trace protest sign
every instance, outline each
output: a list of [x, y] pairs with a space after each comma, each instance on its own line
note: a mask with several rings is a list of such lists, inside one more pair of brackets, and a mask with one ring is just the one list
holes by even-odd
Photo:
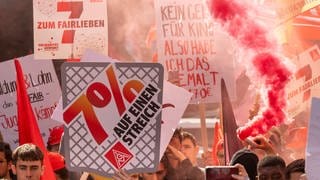
[[111, 176], [119, 169], [126, 169], [128, 173], [132, 172], [151, 171], [155, 170], [156, 166], [159, 162], [159, 152], [161, 125], [162, 92], [163, 84], [163, 69], [160, 64], [150, 63], [90, 63], [81, 62], [77, 63], [64, 63], [61, 68], [62, 76], [63, 104], [64, 110], [63, 115], [63, 119], [66, 125], [63, 143], [66, 161], [70, 169], [75, 170], [89, 170], [105, 176]]
[[318, 68], [320, 65], [320, 51], [319, 46], [315, 45], [310, 48], [306, 50], [302, 53], [294, 60], [297, 66], [297, 69], [291, 81], [288, 83], [287, 88], [288, 110], [289, 116], [293, 117], [297, 115], [302, 112], [310, 106], [310, 101], [312, 96], [319, 96], [320, 94], [316, 91], [319, 87], [320, 83], [320, 69]]
[[[44, 142], [47, 142], [49, 134], [49, 129], [61, 124], [61, 123], [51, 120], [51, 116], [61, 95], [61, 91], [58, 79], [57, 77], [51, 60], [47, 60], [35, 61], [32, 54], [24, 57], [18, 58], [23, 68], [25, 75], [25, 81], [27, 88], [29, 98], [42, 135]], [[0, 63], [0, 72], [6, 72], [1, 75], [0, 80], [0, 130], [5, 140], [10, 144], [11, 148], [15, 148], [19, 145], [18, 138], [17, 116], [16, 91], [16, 73], [13, 60], [11, 60]]]
[[275, 0], [274, 2], [273, 0], [274, 5], [277, 15], [278, 24], [284, 23], [285, 22], [313, 8], [319, 5], [320, 5], [320, 0]]
[[[184, 89], [166, 81], [164, 81], [163, 86], [163, 95], [162, 118], [161, 129], [160, 152], [160, 156], [165, 152], [166, 148], [169, 143], [174, 131], [178, 125], [183, 114], [190, 101], [192, 94]], [[91, 50], [86, 51], [81, 59], [81, 62], [119, 62], [115, 59], [112, 59], [101, 54], [96, 53]], [[58, 104], [52, 115], [52, 119], [59, 121], [64, 124], [62, 115], [63, 115], [62, 99], [60, 99]]]
[[184, 89], [166, 81], [164, 82], [163, 95], [163, 99], [162, 120], [161, 132], [160, 155], [164, 153], [169, 143], [174, 132], [177, 127], [188, 104], [191, 98], [192, 94]]
[[[117, 62], [117, 60], [113, 59], [102, 54], [97, 53], [91, 50], [86, 50], [83, 55], [81, 59], [79, 60], [82, 62]], [[56, 107], [51, 117], [53, 117], [51, 118], [62, 123], [64, 123], [63, 118], [63, 112], [62, 97], [60, 97], [59, 102], [58, 102]]]
[[215, 24], [210, 15], [205, 1], [169, 0], [157, 0], [155, 4], [156, 17], [157, 21], [157, 38], [159, 62], [163, 64], [165, 72], [165, 79], [168, 79], [168, 72], [173, 71], [178, 71], [178, 85], [184, 88], [193, 94], [191, 103], [197, 103], [200, 101], [205, 103], [212, 102], [220, 102], [220, 79], [223, 77], [226, 81], [227, 86], [230, 90], [230, 98], [235, 99], [234, 61], [235, 51], [231, 38]]
[[67, 59], [71, 58], [75, 59], [80, 58], [86, 49], [91, 49], [97, 52], [107, 55], [108, 49], [108, 33], [107, 10], [107, 5], [106, 0], [74, 1], [65, 1], [61, 0], [53, 1], [33, 0], [33, 13], [34, 19], [33, 23], [34, 31], [34, 48], [35, 58], [50, 59]]

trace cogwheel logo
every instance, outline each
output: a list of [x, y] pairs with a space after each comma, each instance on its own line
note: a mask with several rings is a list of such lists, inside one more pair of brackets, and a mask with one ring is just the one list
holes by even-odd
[[119, 142], [118, 141], [105, 155], [105, 156], [111, 163], [115, 168], [119, 169], [123, 167], [129, 160], [133, 158], [133, 154], [124, 146]]

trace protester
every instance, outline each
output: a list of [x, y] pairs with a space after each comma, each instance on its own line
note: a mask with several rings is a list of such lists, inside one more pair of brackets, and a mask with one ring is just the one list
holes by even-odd
[[49, 152], [48, 155], [49, 159], [51, 164], [56, 177], [56, 180], [68, 180], [69, 178], [69, 173], [67, 169], [66, 169], [64, 157], [60, 154], [55, 152]]
[[[165, 165], [167, 169], [166, 179], [173, 179], [177, 176], [175, 170], [179, 164], [179, 160], [172, 152], [168, 147], [167, 148], [163, 156]], [[180, 150], [181, 148], [181, 144], [182, 138], [181, 129], [176, 129], [173, 134], [173, 135], [170, 140], [169, 145], [175, 148], [175, 149]]]
[[51, 129], [49, 129], [50, 132], [49, 137], [47, 143], [47, 147], [48, 151], [55, 152], [59, 152], [59, 150], [61, 142], [62, 136], [64, 131], [64, 127], [62, 126], [57, 126]]
[[249, 149], [255, 153], [259, 158], [260, 159], [264, 158], [267, 155], [275, 155], [277, 154], [273, 146], [269, 143], [267, 138], [266, 137], [262, 135], [257, 135], [259, 136], [256, 136], [251, 139], [247, 139], [247, 141], [246, 141], [249, 145], [248, 144], [248, 149]]
[[[87, 172], [83, 172], [80, 178], [78, 179], [81, 180], [99, 180], [97, 179]], [[75, 178], [69, 178], [72, 180]], [[108, 180], [111, 180], [111, 178], [109, 179], [108, 177]]]
[[96, 180], [111, 180], [112, 178], [107, 177], [99, 175], [95, 173], [92, 173], [84, 172], [81, 177], [81, 178], [85, 177], [87, 177], [83, 179], [87, 180], [91, 180], [89, 179]]
[[257, 175], [257, 165], [259, 160], [257, 155], [248, 149], [240, 149], [242, 150], [238, 150], [232, 157], [230, 163], [230, 165], [234, 165], [239, 164], [243, 165], [250, 179], [255, 179], [255, 178]]
[[[47, 143], [47, 150], [51, 152], [55, 152], [60, 153], [60, 147], [64, 131], [64, 126], [62, 125], [58, 126], [56, 126], [51, 129], [49, 129], [50, 132], [49, 137]], [[80, 172], [68, 171], [68, 175], [70, 179], [80, 179], [82, 175]]]
[[274, 127], [272, 128], [271, 128], [268, 132], [266, 136], [270, 144], [272, 144], [273, 148], [278, 152], [282, 152], [283, 140], [283, 136], [282, 138], [281, 132], [279, 128], [280, 127]]
[[[267, 133], [267, 137], [268, 141], [272, 146], [276, 154], [280, 155], [285, 161], [287, 163], [288, 163], [296, 159], [294, 156], [290, 156], [292, 155], [292, 150], [291, 150], [284, 144], [287, 144], [288, 138], [285, 137], [285, 133], [284, 135], [281, 131], [281, 128], [288, 128], [285, 126], [281, 126], [279, 127], [274, 127]], [[304, 151], [305, 149], [305, 145], [304, 143], [303, 150]], [[302, 136], [303, 141], [305, 141]], [[290, 140], [290, 137], [289, 138]], [[297, 144], [297, 141], [296, 142]]]
[[164, 156], [164, 163], [167, 169], [167, 173], [164, 179], [177, 180], [175, 179], [184, 180], [190, 179], [195, 180], [200, 179], [204, 179], [204, 172], [201, 171], [198, 167], [194, 167], [190, 160], [181, 152], [182, 140], [183, 139], [182, 134], [182, 130], [180, 129], [176, 129], [171, 139]]
[[19, 146], [13, 151], [12, 160], [13, 166], [12, 164], [12, 169], [13, 173], [17, 176], [17, 180], [29, 179], [36, 180], [40, 180], [42, 173], [43, 175], [44, 169], [43, 162], [44, 156], [43, 152], [36, 145], [27, 143]]
[[12, 152], [9, 144], [5, 142], [0, 142], [0, 179], [3, 179], [10, 180], [14, 178], [11, 170], [12, 160]]
[[258, 175], [258, 180], [276, 179], [277, 180], [285, 180], [286, 170], [286, 165], [284, 159], [279, 156], [271, 155], [267, 155], [258, 162], [257, 171]]
[[113, 175], [112, 179], [117, 180], [139, 180], [139, 174], [135, 173], [133, 174], [129, 174], [123, 170], [121, 168], [120, 170], [116, 172], [114, 176]]
[[298, 180], [302, 177], [300, 176], [305, 174], [305, 160], [303, 159], [298, 159], [296, 160], [295, 160], [288, 164], [286, 168], [286, 179], [289, 180]]
[[288, 130], [286, 138], [286, 142], [285, 146], [290, 152], [285, 154], [290, 157], [290, 160], [287, 162], [292, 162], [293, 160], [300, 159], [305, 157], [305, 150], [307, 142], [307, 128], [305, 127], [295, 127], [288, 129]]
[[249, 180], [252, 178], [249, 179], [249, 176], [244, 166], [238, 163], [233, 166], [237, 167], [239, 169], [239, 173], [237, 174], [232, 174], [232, 177], [237, 180]]
[[278, 155], [282, 157], [285, 161], [286, 163], [294, 160], [290, 155], [292, 152], [287, 149], [283, 148], [281, 144], [282, 143], [281, 136], [276, 128], [272, 128], [267, 134], [263, 135], [258, 135], [252, 138], [246, 140], [247, 143], [249, 143], [248, 148], [258, 155], [259, 159], [262, 159], [264, 156], [269, 155]]
[[191, 133], [184, 131], [182, 133], [182, 145], [181, 152], [190, 160], [193, 165], [193, 166], [197, 166], [197, 157], [199, 150], [199, 146], [197, 145], [195, 137]]
[[141, 179], [144, 180], [164, 180], [167, 172], [167, 170], [165, 166], [163, 158], [160, 161], [160, 162], [157, 168], [156, 172], [146, 173], [141, 173]]

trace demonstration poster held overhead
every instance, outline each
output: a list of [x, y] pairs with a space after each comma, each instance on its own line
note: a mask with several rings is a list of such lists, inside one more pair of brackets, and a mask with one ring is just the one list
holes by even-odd
[[[53, 66], [52, 60], [47, 60], [35, 61], [32, 54], [24, 57], [18, 58], [23, 68], [25, 75], [25, 82], [28, 94], [35, 116], [38, 121], [39, 128], [43, 137], [44, 142], [46, 143], [49, 135], [49, 129], [62, 124], [52, 120], [51, 116], [61, 95], [60, 85]], [[0, 72], [7, 72], [1, 74], [0, 79], [0, 131], [4, 138], [10, 145], [13, 149], [19, 145], [18, 138], [17, 112], [16, 81], [16, 72], [13, 59], [0, 63]]]
[[193, 94], [191, 103], [206, 102], [220, 102], [220, 79], [223, 77], [226, 81], [227, 86], [230, 91], [230, 96], [233, 100], [235, 96], [234, 63], [235, 50], [231, 40], [227, 34], [218, 28], [212, 19], [208, 12], [207, 6], [205, 1], [169, 0], [157, 0], [155, 7], [157, 23], [157, 37], [159, 62], [163, 64], [165, 71], [165, 79], [168, 79], [168, 72], [173, 71], [178, 71], [178, 77], [176, 77], [179, 86], [183, 87]]
[[50, 59], [64, 59], [73, 58], [77, 59], [80, 58], [86, 49], [91, 49], [97, 52], [107, 55], [108, 49], [108, 33], [107, 10], [107, 5], [106, 0], [84, 1], [85, 0], [75, 1], [71, 1], [51, 0], [47, 1], [39, 0], [33, 0], [34, 30], [34, 48], [35, 58]]
[[93, 171], [102, 175], [111, 176], [119, 169], [124, 169], [129, 173], [133, 172], [154, 171], [160, 160], [159, 154], [160, 146], [161, 120], [163, 77], [163, 68], [160, 64], [154, 63], [89, 63], [82, 62], [78, 63], [64, 63], [61, 69], [62, 73], [63, 105], [64, 109], [63, 116], [66, 127], [63, 142], [63, 146], [67, 163], [72, 170], [78, 170]]
[[289, 104], [288, 112], [291, 117], [293, 117], [304, 111], [310, 107], [311, 96], [319, 97], [320, 95], [317, 90], [320, 84], [320, 69], [318, 68], [320, 65], [320, 50], [318, 45], [314, 45], [300, 54], [294, 61], [297, 66], [297, 69], [292, 79], [287, 86], [287, 97]]
[[320, 0], [277, 0], [273, 1], [269, 1], [272, 2], [274, 7], [276, 11], [277, 16], [276, 17], [279, 25], [280, 24], [284, 23], [287, 21], [319, 5], [320, 5]]

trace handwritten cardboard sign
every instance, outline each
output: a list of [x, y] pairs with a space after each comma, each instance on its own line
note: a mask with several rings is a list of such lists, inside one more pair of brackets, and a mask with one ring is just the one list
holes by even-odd
[[50, 0], [46, 1], [40, 0], [33, 0], [34, 30], [34, 46], [35, 58], [50, 59], [80, 58], [86, 49], [91, 49], [101, 53], [107, 55], [108, 45], [108, 33], [107, 10], [107, 5], [106, 0], [94, 0], [86, 1], [82, 0], [76, 1], [68, 1], [60, 0], [54, 1]]
[[63, 116], [66, 127], [63, 143], [65, 153], [66, 161], [70, 169], [77, 170], [89, 170], [105, 176], [110, 176], [114, 174], [117, 169], [125, 169], [129, 172], [154, 171], [160, 159], [159, 151], [161, 127], [162, 93], [163, 85], [163, 69], [160, 64], [150, 63], [90, 63], [81, 62], [79, 63], [64, 63], [61, 68], [62, 74], [63, 104], [64, 109]]
[[[49, 128], [51, 128], [62, 124], [52, 120], [51, 116], [61, 95], [61, 91], [58, 79], [53, 65], [51, 60], [34, 60], [33, 55], [23, 57], [17, 58], [19, 60], [25, 74], [25, 81], [30, 101], [32, 107], [45, 143], [46, 143], [49, 135]], [[0, 63], [0, 73], [1, 71], [0, 82], [0, 130], [6, 142], [8, 142], [13, 149], [19, 145], [18, 138], [17, 114], [16, 79], [16, 72], [13, 59]]]
[[157, 0], [155, 5], [157, 24], [157, 38], [159, 62], [163, 64], [165, 71], [165, 79], [168, 79], [168, 72], [173, 71], [178, 71], [178, 75], [177, 79], [179, 86], [184, 88], [193, 94], [191, 103], [206, 102], [220, 102], [220, 79], [223, 77], [226, 81], [229, 90], [231, 99], [235, 99], [234, 61], [235, 50], [229, 35], [224, 32], [215, 24], [210, 15], [205, 1], [169, 0]]

